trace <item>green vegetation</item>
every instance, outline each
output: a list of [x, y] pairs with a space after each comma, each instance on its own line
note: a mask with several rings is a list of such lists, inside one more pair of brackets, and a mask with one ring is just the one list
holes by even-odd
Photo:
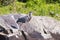
[[[34, 12], [34, 15], [38, 15], [38, 16], [52, 16], [50, 13], [50, 12], [53, 12], [53, 17], [57, 19], [60, 20], [60, 0], [25, 0], [25, 1], [22, 1], [22, 0], [17, 0], [15, 2], [14, 1], [9, 3], [8, 5], [1, 5], [1, 3], [0, 3], [0, 13], [2, 16], [3, 14], [8, 14], [14, 12], [14, 11], [18, 13], [28, 13], [29, 11], [33, 11]], [[2, 4], [4, 3], [4, 2]], [[1, 1], [0, 1], [1, 2]], [[15, 9], [14, 9], [15, 8]]]

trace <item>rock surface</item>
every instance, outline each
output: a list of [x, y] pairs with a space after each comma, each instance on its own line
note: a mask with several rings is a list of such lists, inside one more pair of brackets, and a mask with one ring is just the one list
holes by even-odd
[[[29, 22], [26, 22], [26, 23], [16, 23], [17, 19], [23, 16], [25, 16], [26, 15], [14, 14], [12, 15], [11, 13], [10, 15], [3, 15], [3, 16], [0, 16], [0, 26], [4, 28], [7, 30], [8, 34], [5, 34], [6, 33], [0, 32], [0, 35], [2, 35], [2, 36], [0, 36], [0, 39], [3, 40], [2, 37], [4, 38], [3, 36], [6, 36], [5, 38], [9, 38], [5, 40], [60, 40], [60, 22], [50, 17], [46, 17], [46, 16], [33, 16], [32, 19]], [[12, 29], [12, 33], [10, 29]], [[14, 27], [10, 26], [13, 25]], [[3, 33], [3, 34], [1, 34], [1, 33]], [[3, 35], [4, 33], [5, 35]], [[9, 36], [9, 35], [11, 35]], [[17, 28], [16, 27], [17, 27]], [[1, 28], [0, 29], [1, 29]], [[7, 29], [8, 29], [8, 30]]]

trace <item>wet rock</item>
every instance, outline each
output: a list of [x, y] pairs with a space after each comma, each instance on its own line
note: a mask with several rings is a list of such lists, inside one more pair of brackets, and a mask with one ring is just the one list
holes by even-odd
[[5, 20], [0, 17], [0, 31], [3, 33], [7, 34], [11, 33], [10, 30], [9, 26], [10, 27], [5, 21], [3, 21]]
[[[11, 33], [11, 34], [15, 34], [9, 37], [8, 36], [10, 35], [10, 32], [9, 35], [7, 34], [7, 36], [9, 38], [9, 40], [60, 40], [60, 22], [50, 17], [46, 17], [46, 16], [33, 16], [32, 19], [29, 22], [26, 22], [26, 23], [16, 23], [17, 19], [23, 16], [25, 16], [25, 15], [19, 15], [19, 14], [16, 14], [16, 15], [6, 15], [6, 16], [2, 16], [0, 17], [0, 25], [2, 25], [3, 28], [5, 28], [7, 30], [7, 29], [12, 29], [13, 30], [13, 33]], [[18, 27], [18, 28], [15, 28], [15, 27]], [[12, 27], [11, 25], [13, 25]], [[7, 29], [6, 28], [7, 28]], [[8, 30], [9, 31], [9, 30]], [[20, 32], [21, 32], [21, 33]], [[19, 34], [20, 33], [20, 34]], [[58, 34], [57, 34], [58, 33]]]
[[[49, 31], [53, 33], [60, 33], [59, 29], [60, 29], [59, 25], [60, 26], [60, 23], [56, 20], [50, 17], [46, 17], [46, 16], [33, 16], [33, 17], [29, 23], [31, 23], [32, 25], [34, 25], [33, 29], [35, 29], [35, 31], [37, 31], [38, 32], [41, 33], [42, 36], [45, 38], [52, 38], [51, 34], [49, 33]], [[44, 29], [46, 33], [44, 33]], [[47, 33], [47, 34], [46, 34]]]

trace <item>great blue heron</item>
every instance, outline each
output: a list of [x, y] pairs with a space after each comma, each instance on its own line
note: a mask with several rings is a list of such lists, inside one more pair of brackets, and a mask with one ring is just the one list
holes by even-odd
[[[23, 23], [25, 23], [30, 21], [32, 17], [32, 12], [29, 12], [29, 14], [27, 16], [23, 16], [24, 17], [18, 18], [17, 23], [19, 23], [20, 22], [20, 28], [21, 28], [21, 27]], [[25, 33], [24, 33], [23, 29], [20, 29], [22, 33], [22, 35], [24, 36], [25, 40], [29, 40], [26, 37]], [[22, 23], [22, 24], [21, 24]]]
[[29, 22], [31, 20], [32, 16], [32, 12], [28, 12], [30, 13], [26, 16], [19, 18], [18, 17], [17, 24], [19, 22], [24, 23]]

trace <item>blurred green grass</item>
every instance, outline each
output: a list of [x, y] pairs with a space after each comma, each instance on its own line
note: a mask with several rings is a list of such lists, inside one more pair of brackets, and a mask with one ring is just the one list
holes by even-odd
[[[16, 12], [19, 13], [25, 13], [26, 14], [31, 11], [34, 12], [34, 15], [41, 16], [52, 16], [48, 13], [50, 13], [50, 11], [54, 12], [55, 15], [53, 17], [59, 20], [60, 20], [60, 16], [59, 18], [60, 14], [60, 4], [56, 2], [57, 3], [52, 3], [48, 4], [50, 3], [47, 4], [44, 0], [40, 1], [42, 0], [29, 0], [29, 1], [25, 3], [16, 1], [15, 3], [15, 6], [13, 6], [14, 4], [11, 4], [7, 6], [4, 6], [0, 7], [0, 15], [9, 14], [13, 12], [14, 11], [14, 7], [16, 8]], [[59, 16], [56, 16], [57, 15]]]

